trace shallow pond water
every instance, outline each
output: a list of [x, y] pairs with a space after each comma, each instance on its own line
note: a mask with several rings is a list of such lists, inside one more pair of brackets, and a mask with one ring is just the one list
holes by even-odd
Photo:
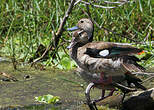
[[[77, 107], [83, 103], [84, 97], [84, 88], [79, 85], [85, 82], [72, 72], [63, 70], [64, 71], [48, 68], [46, 70], [40, 71], [42, 70], [37, 70], [28, 66], [24, 66], [19, 68], [15, 71], [12, 67], [12, 64], [8, 63], [0, 63], [0, 72], [3, 72], [11, 75], [20, 80], [16, 82], [0, 81], [0, 107], [3, 108], [9, 107], [13, 109], [14, 108], [19, 107], [21, 108], [26, 106], [27, 107], [30, 105], [36, 105], [33, 109], [38, 105], [40, 106], [38, 102], [35, 101], [34, 97], [40, 96], [43, 95], [51, 94], [55, 96], [59, 96], [61, 99], [60, 103], [55, 105], [61, 110], [65, 110], [68, 109], [72, 110], [72, 108]], [[24, 79], [25, 75], [26, 77], [27, 75], [31, 77], [28, 79]], [[51, 105], [47, 106], [43, 106], [49, 108], [50, 108]], [[39, 106], [38, 108], [35, 110], [38, 110]], [[74, 83], [70, 82], [73, 81]]]
[[[3, 72], [8, 74], [18, 79], [18, 81], [14, 82], [4, 81], [0, 81], [0, 110], [88, 110], [87, 106], [84, 104], [85, 100], [84, 92], [85, 90], [86, 85], [84, 81], [76, 74], [72, 71], [62, 70], [52, 69], [49, 67], [42, 71], [38, 69], [32, 68], [29, 66], [18, 66], [18, 70], [14, 71], [12, 64], [8, 62], [4, 62], [6, 63], [0, 63], [0, 72]], [[49, 94], [60, 97], [60, 102], [54, 105], [48, 104], [50, 105], [46, 105], [35, 101], [35, 97], [42, 96], [42, 95], [46, 95]], [[95, 90], [91, 91], [94, 96], [94, 97], [98, 97], [100, 94], [100, 90]], [[25, 76], [30, 76], [30, 78], [24, 79]], [[0, 79], [3, 79], [2, 75], [1, 77], [0, 75]], [[154, 82], [153, 84], [150, 86], [153, 86]], [[108, 109], [104, 109], [102, 110], [106, 110]]]

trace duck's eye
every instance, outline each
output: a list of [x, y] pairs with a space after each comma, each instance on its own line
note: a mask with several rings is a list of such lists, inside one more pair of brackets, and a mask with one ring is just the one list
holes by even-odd
[[84, 21], [81, 21], [81, 23], [84, 23]]

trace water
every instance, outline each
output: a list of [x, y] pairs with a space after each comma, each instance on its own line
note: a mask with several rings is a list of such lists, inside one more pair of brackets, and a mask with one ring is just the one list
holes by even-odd
[[[87, 106], [84, 104], [85, 100], [84, 92], [87, 85], [86, 84], [79, 76], [72, 71], [53, 69], [49, 67], [42, 71], [38, 69], [32, 68], [29, 66], [17, 66], [19, 70], [13, 70], [13, 67], [11, 63], [7, 62], [3, 63], [0, 63], [0, 72], [3, 72], [8, 74], [18, 79], [19, 80], [15, 82], [9, 81], [0, 81], [0, 110], [89, 110]], [[52, 94], [50, 95], [58, 96], [61, 98], [60, 102], [54, 105], [48, 104], [44, 104], [37, 102], [36, 102], [34, 98], [39, 96], [46, 95], [48, 94]], [[93, 90], [92, 91], [93, 97], [99, 97], [102, 91], [95, 89]], [[153, 80], [146, 82], [145, 86], [149, 87], [147, 88], [154, 87], [154, 80]], [[111, 102], [112, 102], [114, 98], [115, 98], [120, 97], [117, 95], [118, 96], [114, 96], [106, 101]], [[0, 75], [0, 79], [4, 79], [5, 77]], [[102, 110], [112, 110], [107, 108], [106, 108]], [[114, 101], [118, 104], [121, 102]], [[26, 75], [27, 79], [24, 79]], [[116, 109], [111, 109], [114, 110]]]
[[[72, 72], [63, 70], [64, 71], [48, 68], [47, 69], [42, 71], [37, 69], [31, 68], [28, 66], [18, 67], [18, 70], [13, 70], [12, 66], [13, 65], [8, 62], [9, 63], [0, 63], [0, 72], [3, 72], [15, 77], [20, 81], [15, 82], [1, 81], [0, 82], [0, 107], [1, 109], [16, 110], [20, 109], [20, 110], [24, 109], [27, 110], [42, 110], [42, 107], [47, 110], [53, 108], [57, 110], [67, 110], [65, 109], [72, 110], [79, 107], [82, 103], [83, 105], [84, 97], [84, 88], [79, 85], [84, 83], [85, 82]], [[60, 103], [55, 105], [55, 107], [52, 106], [54, 105], [42, 105], [42, 104], [35, 101], [34, 97], [43, 96], [41, 95], [46, 95], [49, 94], [56, 96], [59, 96], [61, 99]], [[25, 79], [23, 78], [26, 76], [30, 76], [29, 78]], [[4, 76], [0, 76], [0, 79], [5, 78]], [[72, 81], [75, 83], [70, 82], [68, 81]]]

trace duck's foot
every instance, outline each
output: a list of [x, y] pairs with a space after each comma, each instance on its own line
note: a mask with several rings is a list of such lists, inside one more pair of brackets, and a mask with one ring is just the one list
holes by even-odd
[[91, 101], [90, 94], [91, 87], [92, 89], [95, 85], [95, 83], [91, 83], [87, 86], [85, 94], [87, 101], [88, 107], [89, 105], [90, 110], [98, 110], [96, 104], [98, 102], [110, 96], [112, 96], [115, 90], [114, 88], [112, 89], [110, 93], [106, 96], [103, 95], [105, 95], [105, 91], [103, 88], [102, 92], [102, 96], [98, 99], [93, 101]]
[[88, 105], [90, 109], [91, 110], [98, 110], [95, 102], [92, 102], [89, 104]]
[[91, 83], [87, 86], [85, 94], [87, 101], [88, 107], [89, 105], [90, 110], [98, 110], [96, 106], [96, 103], [93, 101], [91, 101], [90, 96], [90, 92], [91, 88], [92, 88], [96, 85], [93, 83]]

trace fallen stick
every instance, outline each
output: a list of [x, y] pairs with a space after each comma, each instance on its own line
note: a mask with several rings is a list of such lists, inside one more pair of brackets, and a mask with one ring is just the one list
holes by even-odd
[[145, 75], [154, 76], [154, 73], [148, 72], [150, 73], [144, 72], [134, 72], [131, 74], [141, 75]]

